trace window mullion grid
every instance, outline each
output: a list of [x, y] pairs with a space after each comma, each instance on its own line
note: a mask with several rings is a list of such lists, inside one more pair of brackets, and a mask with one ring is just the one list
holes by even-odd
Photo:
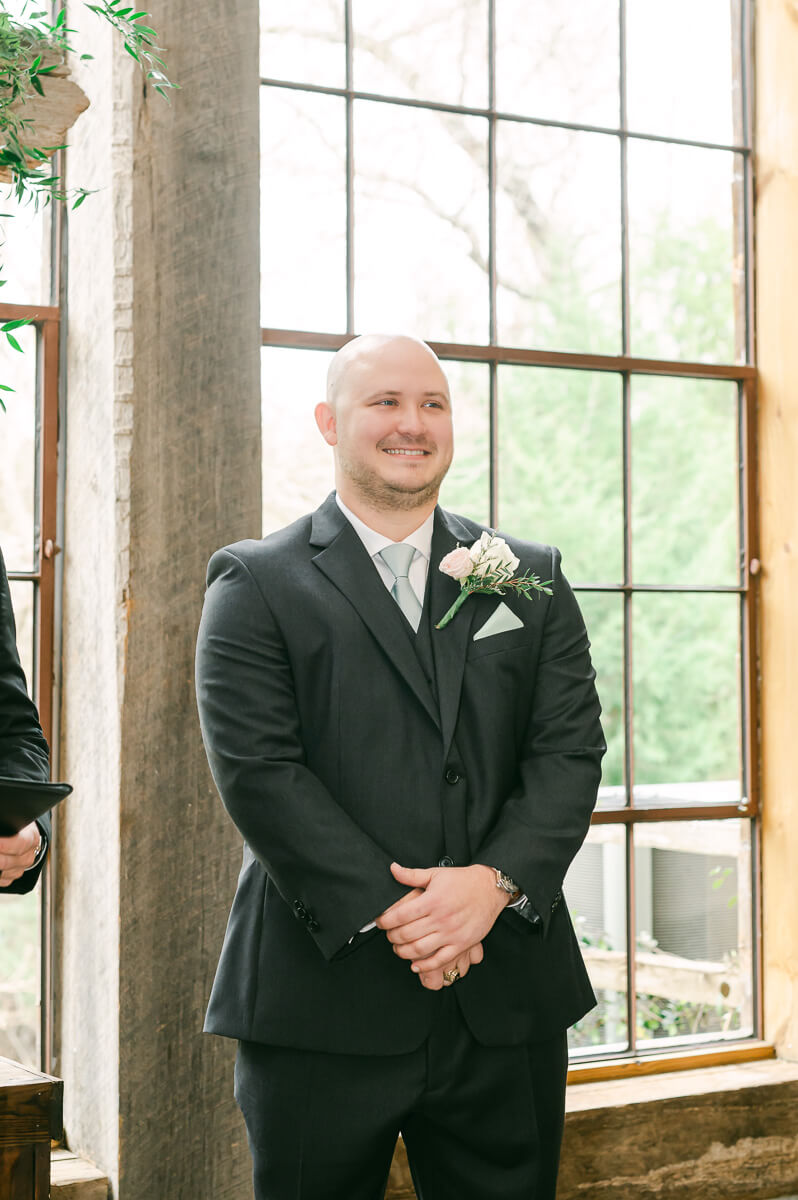
[[[633, 612], [632, 551], [631, 371], [622, 368], [624, 561], [623, 612], [624, 695], [626, 826], [626, 899], [628, 1056], [637, 1052], [636, 933], [634, 778]], [[490, 521], [495, 528], [499, 523], [498, 368], [502, 359], [498, 344], [496, 235], [496, 146], [497, 142], [495, 0], [488, 0], [488, 111], [479, 113], [488, 119], [488, 228], [489, 347], [499, 349], [488, 356], [489, 378]], [[618, 0], [619, 28], [619, 107], [620, 173], [622, 358], [631, 359], [628, 150], [630, 136], [627, 108], [626, 0]], [[752, 178], [750, 143], [750, 4], [742, 0], [742, 100], [744, 189], [744, 245], [746, 280], [746, 362], [753, 362], [750, 213]], [[747, 738], [743, 750], [742, 775], [750, 801], [758, 790], [752, 778], [756, 712], [754, 691], [756, 651], [753, 634], [753, 590], [744, 575], [736, 591], [740, 592], [743, 654], [742, 717]], [[347, 327], [347, 335], [354, 333], [354, 187], [353, 104], [358, 95], [353, 86], [352, 0], [345, 0], [346, 44]], [[749, 562], [754, 544], [751, 481], [752, 397], [755, 385], [748, 377], [737, 377], [740, 396], [740, 458], [741, 536], [745, 538], [744, 565]], [[443, 109], [451, 106], [428, 104], [399, 97], [373, 96], [382, 102]], [[754, 921], [758, 920], [758, 873], [755, 868]], [[648, 136], [647, 140], [680, 143], [684, 140]], [[673, 363], [674, 374], [685, 374], [683, 365]], [[561, 124], [518, 117], [534, 124]], [[596, 368], [598, 364], [585, 362], [585, 367]]]
[[630, 822], [626, 828], [626, 895], [627, 901], [626, 924], [627, 950], [626, 964], [627, 1010], [628, 1030], [627, 1028], [628, 1054], [632, 1055], [636, 1052], [637, 1044], [636, 1022], [637, 1018], [636, 973], [636, 928], [634, 824]]
[[[631, 376], [625, 371], [622, 377], [623, 483], [624, 583], [623, 604], [624, 608], [623, 633], [624, 671], [624, 771], [627, 808], [634, 808], [634, 724], [632, 658], [632, 557], [631, 514], [632, 510], [631, 439]], [[627, 948], [626, 962], [628, 1045], [629, 1053], [634, 1053], [636, 1041], [636, 971], [635, 952], [636, 940], [635, 919], [636, 905], [635, 894], [634, 827], [630, 821], [626, 829], [626, 926]]]
[[[474, 107], [391, 94], [352, 89], [353, 99], [401, 107], [406, 107], [470, 117], [484, 118], [489, 115], [489, 109], [482, 107]], [[496, 109], [497, 119], [538, 127], [568, 130], [575, 132], [618, 136], [619, 130], [614, 127], [592, 125], [531, 116], [515, 112]], [[703, 149], [745, 153], [747, 148], [743, 145], [704, 141], [628, 130], [627, 135], [629, 139]], [[272, 76], [260, 76], [260, 82], [262, 86], [341, 97], [347, 96], [347, 87], [343, 87], [290, 80]]]
[[[495, 110], [496, 96], [495, 87], [496, 77], [495, 0], [488, 0], [488, 219], [489, 345], [496, 345], [498, 341], [496, 300], [497, 282], [496, 243], [496, 140], [497, 126]], [[493, 359], [489, 365], [489, 495], [490, 523], [495, 530], [499, 524], [498, 498], [499, 470], [498, 389], [498, 363]]]
[[498, 364], [492, 360], [489, 365], [489, 470], [490, 514], [489, 518], [492, 529], [497, 529], [499, 525], [498, 498], [499, 471], [498, 460]]
[[752, 57], [752, 32], [751, 28], [752, 6], [749, 0], [740, 0], [739, 52], [740, 56], [740, 113], [741, 139], [747, 149], [743, 156], [743, 232], [744, 242], [743, 251], [745, 278], [745, 362], [751, 364], [754, 360], [754, 311], [753, 229], [752, 216], [754, 209], [753, 174], [753, 162], [751, 153], [753, 120]]
[[[623, 649], [624, 653], [624, 744], [626, 804], [630, 808], [634, 807], [634, 744], [632, 654], [632, 548], [631, 525], [632, 502], [631, 491], [631, 379], [628, 371], [622, 375], [624, 587]], [[627, 100], [626, 75], [626, 0], [618, 0], [619, 30], [620, 203], [621, 215], [621, 299], [622, 355], [630, 355], [630, 323]], [[633, 1054], [636, 1048], [636, 963], [634, 826], [631, 821], [626, 828], [626, 935], [627, 1032], [628, 1053]]]
[[743, 615], [742, 629], [743, 705], [743, 743], [745, 747], [745, 764], [744, 787], [751, 815], [758, 815], [760, 804], [760, 783], [758, 769], [758, 727], [759, 723], [757, 682], [759, 669], [757, 634], [757, 608], [759, 584], [759, 552], [757, 523], [756, 434], [756, 384], [752, 381], [741, 383], [739, 387], [741, 414], [740, 435], [741, 439], [740, 494], [742, 548], [741, 560], [742, 576], [742, 591], [741, 600]]
[[740, 755], [738, 765], [741, 777], [741, 791], [743, 806], [750, 793], [749, 757], [745, 730], [749, 726], [748, 701], [748, 655], [747, 597], [745, 591], [748, 574], [748, 544], [747, 525], [748, 499], [746, 493], [746, 398], [743, 386], [739, 383], [736, 390], [737, 416], [737, 455], [738, 531], [738, 579], [742, 589], [739, 604], [739, 642], [741, 649], [739, 669], [740, 703], [740, 726], [739, 733]]
[[629, 306], [630, 302], [629, 277], [628, 181], [628, 138], [626, 80], [626, 0], [619, 0], [619, 56], [620, 178], [621, 246], [621, 281], [622, 353], [627, 357], [630, 352]]
[[[36, 408], [36, 471], [35, 475], [36, 565], [39, 579], [34, 582], [34, 663], [33, 676], [41, 723], [46, 737], [55, 755], [56, 733], [53, 724], [53, 689], [55, 594], [55, 565], [58, 494], [57, 463], [59, 379], [59, 321], [47, 320], [37, 327], [37, 348], [35, 398]], [[52, 1065], [53, 1037], [53, 890], [51, 885], [52, 855], [42, 874], [40, 918], [40, 1061], [43, 1070], [50, 1072]]]
[[750, 934], [751, 938], [753, 979], [753, 1032], [758, 1038], [763, 1036], [762, 901], [761, 861], [759, 847], [760, 772], [758, 749], [759, 740], [757, 609], [759, 590], [759, 550], [756, 514], [757, 481], [756, 474], [757, 457], [756, 452], [757, 418], [755, 381], [741, 381], [739, 387], [740, 423], [740, 496], [742, 547], [741, 562], [744, 590], [741, 595], [742, 673], [742, 701], [741, 712], [743, 759], [743, 787], [750, 817], [751, 845], [751, 866], [749, 881], [752, 892]]
[[488, 131], [488, 273], [489, 295], [489, 345], [498, 345], [496, 301], [497, 279], [496, 248], [496, 140], [497, 126], [495, 108], [495, 0], [489, 0], [488, 9], [488, 90], [489, 100]]
[[344, 0], [345, 41], [346, 123], [346, 324], [347, 334], [355, 333], [354, 314], [354, 179], [353, 94], [353, 49], [351, 0]]

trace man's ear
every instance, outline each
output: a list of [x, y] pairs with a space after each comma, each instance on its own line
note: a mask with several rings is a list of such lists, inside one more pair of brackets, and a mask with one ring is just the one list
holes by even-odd
[[323, 437], [328, 444], [332, 446], [337, 444], [337, 440], [336, 418], [335, 413], [331, 406], [326, 402], [320, 402], [315, 408], [314, 413], [317, 425]]

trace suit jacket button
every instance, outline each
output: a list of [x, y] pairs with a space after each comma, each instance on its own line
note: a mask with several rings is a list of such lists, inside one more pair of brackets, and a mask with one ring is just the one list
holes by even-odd
[[314, 918], [310, 917], [307, 922], [307, 927], [310, 932], [316, 932], [319, 928], [319, 924]]
[[450, 767], [446, 770], [444, 778], [447, 783], [451, 785], [457, 784], [460, 780], [460, 776], [456, 770]]
[[293, 904], [294, 915], [299, 919], [302, 920], [306, 919], [307, 913], [304, 905], [300, 900], [296, 900]]
[[439, 860], [438, 867], [452, 867], [455, 865], [453, 860], [450, 856], [446, 855]]

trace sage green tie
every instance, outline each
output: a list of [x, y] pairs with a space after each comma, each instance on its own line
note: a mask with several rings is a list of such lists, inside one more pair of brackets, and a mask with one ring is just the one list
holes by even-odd
[[415, 547], [406, 543], [394, 543], [378, 553], [395, 577], [391, 593], [414, 630], [418, 630], [422, 611], [422, 607], [409, 581], [408, 572], [415, 553]]

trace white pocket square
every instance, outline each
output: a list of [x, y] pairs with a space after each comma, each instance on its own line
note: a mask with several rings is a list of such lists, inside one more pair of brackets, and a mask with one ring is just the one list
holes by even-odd
[[509, 608], [505, 603], [501, 602], [488, 619], [473, 636], [474, 641], [519, 628], [523, 628], [523, 623]]

